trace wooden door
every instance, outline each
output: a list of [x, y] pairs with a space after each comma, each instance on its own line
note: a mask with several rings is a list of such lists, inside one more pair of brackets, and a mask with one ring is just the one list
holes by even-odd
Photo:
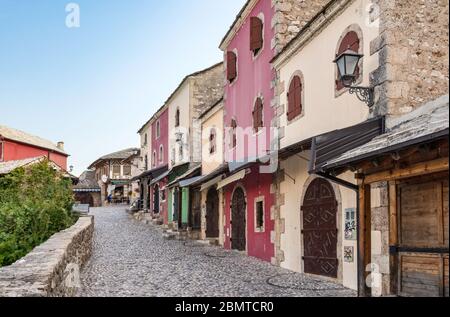
[[201, 192], [197, 189], [191, 189], [190, 192], [190, 198], [189, 219], [189, 226], [193, 229], [198, 231], [201, 227]]
[[237, 188], [234, 193], [232, 199], [232, 217], [231, 221], [232, 241], [232, 249], [240, 251], [246, 251], [246, 198], [243, 189]]
[[159, 214], [160, 210], [159, 210], [160, 208], [159, 185], [156, 184], [153, 188], [153, 204], [154, 202], [153, 211], [154, 213]]
[[337, 278], [338, 272], [337, 245], [337, 203], [333, 189], [330, 183], [324, 179], [318, 178], [311, 183], [307, 190], [302, 208], [303, 216], [303, 240], [304, 254], [303, 258], [304, 264], [304, 272], [328, 277]]
[[219, 238], [219, 198], [217, 190], [215, 188], [211, 188], [208, 192], [207, 196], [206, 207], [206, 234], [207, 238]]
[[398, 252], [398, 291], [400, 296], [411, 296], [430, 297], [449, 296], [448, 275], [449, 268], [448, 263], [449, 234], [448, 229], [449, 222], [448, 213], [448, 179], [426, 179], [422, 177], [405, 181], [398, 186], [399, 222], [398, 227], [399, 245]]
[[173, 191], [173, 221], [175, 222], [179, 222], [180, 206], [180, 200], [179, 189], [177, 188], [176, 187]]

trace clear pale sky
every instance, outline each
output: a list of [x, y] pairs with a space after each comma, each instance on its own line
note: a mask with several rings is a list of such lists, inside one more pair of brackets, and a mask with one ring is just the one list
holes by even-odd
[[[78, 0], [73, 1], [55, 0], [0, 0], [0, 124], [19, 129], [48, 139], [54, 142], [64, 141], [66, 151], [70, 154], [69, 165], [74, 165], [74, 174], [78, 175], [92, 162], [101, 155], [126, 148], [139, 146], [137, 131], [163, 103], [186, 74], [205, 68], [223, 59], [218, 45], [246, 0]], [[67, 28], [65, 7], [70, 1], [80, 5], [80, 28]]]

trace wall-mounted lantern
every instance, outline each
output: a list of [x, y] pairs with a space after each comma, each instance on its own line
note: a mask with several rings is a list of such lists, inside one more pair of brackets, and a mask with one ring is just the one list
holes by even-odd
[[356, 81], [356, 70], [360, 60], [364, 57], [362, 55], [350, 50], [346, 50], [346, 51], [339, 55], [333, 62], [337, 65], [339, 74], [339, 79], [342, 83], [344, 87], [349, 88], [349, 94], [356, 94], [359, 100], [363, 101], [371, 108], [374, 104], [374, 87], [368, 87], [352, 86]]

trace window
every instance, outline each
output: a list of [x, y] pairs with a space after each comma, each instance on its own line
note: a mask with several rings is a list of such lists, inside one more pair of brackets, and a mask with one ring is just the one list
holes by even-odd
[[180, 125], [180, 112], [179, 108], [177, 108], [175, 116], [175, 127], [179, 127]]
[[227, 53], [227, 79], [231, 84], [237, 77], [237, 56], [234, 52], [230, 51], [228, 52]]
[[161, 122], [157, 121], [156, 126], [156, 137], [159, 138], [160, 136], [160, 123]]
[[264, 214], [264, 200], [262, 199], [258, 199], [255, 203], [255, 215], [256, 219], [255, 224], [256, 226], [255, 231], [258, 232], [264, 232], [265, 228], [264, 229], [265, 223]]
[[131, 165], [124, 165], [123, 170], [124, 177], [125, 176], [131, 176]]
[[303, 87], [301, 77], [297, 75], [292, 78], [287, 96], [288, 100], [288, 110], [287, 115], [289, 122], [302, 114], [303, 107], [302, 104], [302, 99]]
[[146, 170], [148, 170], [148, 157], [149, 156], [145, 155], [144, 163], [145, 169]]
[[230, 138], [230, 148], [235, 148], [237, 145], [237, 134], [236, 136], [237, 130], [237, 123], [235, 119], [234, 118], [231, 122], [231, 126], [230, 133], [231, 133]]
[[157, 158], [156, 155], [156, 151], [154, 151], [153, 154], [152, 161], [152, 165], [155, 166], [156, 166], [156, 162]]
[[179, 160], [182, 161], [183, 161], [184, 157], [184, 153], [183, 144], [179, 144]]
[[167, 201], [166, 200], [166, 191], [165, 189], [161, 189], [160, 192], [160, 200], [163, 202]]
[[163, 145], [160, 145], [159, 152], [159, 161], [162, 162], [164, 161], [164, 154]]
[[0, 142], [0, 162], [4, 161], [3, 160], [3, 142]]
[[213, 128], [210, 130], [209, 143], [209, 152], [211, 155], [215, 153], [216, 151], [216, 132], [215, 128]]
[[144, 145], [145, 147], [148, 143], [148, 136], [146, 133], [144, 136]]
[[113, 178], [120, 177], [120, 165], [113, 165]]
[[255, 133], [259, 131], [259, 129], [263, 127], [264, 126], [263, 119], [263, 103], [261, 98], [257, 98], [257, 99], [254, 106], [253, 115], [253, 129]]
[[[354, 51], [356, 53], [360, 53], [360, 39], [355, 31], [350, 31], [343, 37], [339, 45], [339, 46], [336, 57], [348, 50]], [[345, 88], [343, 84], [338, 78], [338, 72], [336, 68], [336, 90], [339, 91], [344, 89]], [[360, 78], [361, 74], [361, 70], [359, 66], [358, 66], [355, 71], [357, 81]]]
[[256, 17], [251, 17], [250, 22], [250, 50], [254, 52], [252, 53], [256, 56], [258, 53], [263, 47], [263, 22], [260, 18]]

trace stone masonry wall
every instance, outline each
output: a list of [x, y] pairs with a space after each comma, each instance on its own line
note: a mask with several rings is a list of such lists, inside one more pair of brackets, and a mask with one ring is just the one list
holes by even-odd
[[202, 146], [201, 137], [201, 123], [197, 119], [221, 98], [223, 97], [224, 91], [224, 64], [220, 64], [215, 67], [194, 77], [192, 81], [192, 88], [191, 92], [193, 115], [192, 113], [193, 125], [193, 131], [190, 132], [193, 139], [192, 143], [192, 157], [194, 162], [201, 162], [201, 144]]
[[91, 255], [92, 249], [92, 243], [94, 228], [94, 221], [93, 217], [81, 217], [75, 225], [52, 236], [48, 241], [37, 247], [30, 253], [20, 260], [8, 267], [0, 268], [0, 297], [59, 297], [72, 296], [76, 293], [80, 268], [87, 262]]
[[378, 101], [373, 115], [381, 115], [398, 116], [412, 111], [429, 101], [448, 93], [449, 78], [448, 23], [448, 14], [449, 4], [447, 0], [419, 0], [415, 1], [403, 0], [375, 0], [373, 10], [378, 10], [380, 21], [380, 36], [371, 43], [371, 54], [379, 52], [380, 68], [372, 74], [372, 84], [376, 86], [376, 97]]
[[282, 50], [284, 46], [288, 44], [309, 21], [331, 0], [272, 0], [272, 2], [275, 12], [272, 22], [272, 26], [275, 32], [275, 37], [272, 42], [272, 47], [275, 51], [275, 55]]

